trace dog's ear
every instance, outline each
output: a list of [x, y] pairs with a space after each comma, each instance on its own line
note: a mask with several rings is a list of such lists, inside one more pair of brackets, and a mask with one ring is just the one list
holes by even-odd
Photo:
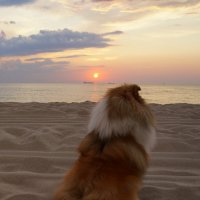
[[133, 85], [132, 88], [132, 94], [135, 98], [136, 97], [139, 95], [139, 91], [141, 91], [141, 90], [140, 86], [136, 85]]
[[133, 84], [133, 90], [137, 91], [135, 92], [141, 91], [141, 90], [140, 86], [139, 86], [135, 84], [134, 86]]
[[136, 85], [133, 85], [131, 89], [132, 96], [140, 103], [143, 103], [144, 101], [141, 96], [140, 97], [139, 91], [141, 91], [141, 90], [140, 86]]

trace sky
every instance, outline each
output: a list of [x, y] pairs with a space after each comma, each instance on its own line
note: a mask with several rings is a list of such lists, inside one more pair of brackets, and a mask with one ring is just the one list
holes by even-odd
[[200, 84], [200, 0], [97, 0], [0, 0], [0, 83], [48, 83], [93, 81], [98, 82], [114, 82], [148, 84]]

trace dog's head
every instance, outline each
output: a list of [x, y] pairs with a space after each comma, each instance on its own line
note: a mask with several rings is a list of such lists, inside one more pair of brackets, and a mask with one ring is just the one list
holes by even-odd
[[140, 96], [139, 91], [142, 89], [137, 85], [130, 85], [124, 84], [124, 85], [108, 90], [108, 91], [105, 97], [107, 100], [107, 112], [109, 120], [119, 119], [122, 120], [129, 118], [138, 118], [140, 114], [139, 115], [139, 110], [142, 111], [144, 106], [145, 108], [146, 106], [144, 99]]
[[133, 84], [129, 85], [125, 84], [123, 85], [109, 90], [104, 97], [96, 106], [93, 110], [90, 121], [89, 126], [89, 132], [94, 132], [98, 134], [101, 139], [109, 138], [113, 136], [125, 136], [129, 134], [133, 134], [137, 140], [144, 140], [143, 136], [146, 137], [146, 133], [154, 129], [154, 121], [153, 116], [150, 109], [143, 98], [140, 96], [139, 91], [142, 89], [137, 85]]

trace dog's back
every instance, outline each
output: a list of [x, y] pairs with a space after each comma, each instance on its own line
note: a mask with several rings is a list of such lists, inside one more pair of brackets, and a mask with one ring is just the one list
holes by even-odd
[[84, 138], [79, 147], [79, 151], [80, 155], [69, 173], [67, 174], [63, 183], [55, 196], [55, 200], [138, 200], [138, 193], [143, 176], [147, 168], [148, 154], [154, 145], [155, 139], [154, 120], [149, 108], [139, 94], [140, 87], [136, 85], [125, 85], [109, 90], [103, 99], [97, 104], [92, 113], [88, 130], [89, 134]]
[[113, 138], [107, 142], [99, 140], [95, 134], [91, 133], [83, 140], [79, 147], [81, 155], [70, 172], [66, 175], [64, 183], [60, 190], [57, 193], [55, 199], [58, 200], [127, 200], [125, 199], [136, 200], [137, 198], [137, 193], [140, 186], [141, 178], [145, 171], [147, 166], [147, 155], [141, 146], [135, 142], [135, 139], [131, 135], [125, 136], [122, 138]]

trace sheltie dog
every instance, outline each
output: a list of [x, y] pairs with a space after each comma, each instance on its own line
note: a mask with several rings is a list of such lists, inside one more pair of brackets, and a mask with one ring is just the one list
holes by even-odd
[[78, 159], [70, 171], [66, 175], [62, 185], [59, 188], [54, 197], [54, 200], [138, 200], [138, 192], [141, 186], [142, 178], [148, 166], [149, 154], [155, 143], [156, 136], [154, 118], [150, 109], [143, 99], [139, 94], [140, 88], [138, 85], [128, 85], [126, 84], [109, 90], [102, 99], [94, 108], [91, 114], [88, 129], [88, 133], [81, 143], [78, 149], [80, 154]]

